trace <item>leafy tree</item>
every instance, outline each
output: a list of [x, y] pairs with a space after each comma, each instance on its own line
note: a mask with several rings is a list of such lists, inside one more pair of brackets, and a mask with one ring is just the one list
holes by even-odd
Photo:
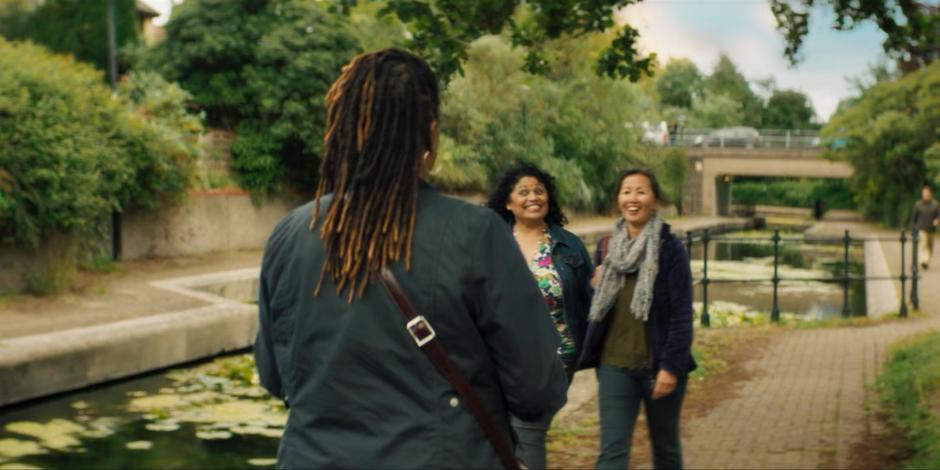
[[28, 25], [29, 13], [33, 10], [34, 6], [32, 0], [7, 0], [4, 2], [0, 3], [0, 36], [10, 39], [23, 38], [28, 37]]
[[[74, 55], [78, 60], [92, 63], [100, 70], [108, 70], [109, 55], [107, 24], [107, 1], [67, 0], [47, 0], [31, 11], [27, 5], [17, 8], [10, 8], [9, 21], [25, 22], [25, 29], [18, 25], [1, 26], [0, 32], [10, 39], [28, 39], [43, 45], [56, 52]], [[115, 0], [115, 29], [118, 48], [137, 42], [138, 36], [136, 27], [137, 15], [134, 0]]]
[[719, 60], [712, 73], [705, 79], [704, 88], [715, 97], [724, 95], [741, 104], [741, 122], [737, 123], [756, 127], [761, 126], [762, 101], [750, 87], [750, 83], [737, 69], [735, 65], [726, 54], [721, 54]]
[[684, 156], [679, 152], [660, 151], [641, 146], [637, 123], [649, 99], [636, 84], [598, 76], [593, 72], [591, 44], [601, 51], [604, 38], [589, 37], [587, 41], [561, 39], [546, 45], [558, 65], [547, 76], [525, 73], [519, 68], [525, 61], [525, 54], [500, 36], [486, 36], [471, 44], [463, 76], [454, 78], [443, 95], [441, 158], [446, 166], [432, 173], [435, 183], [451, 190], [485, 189], [487, 180], [491, 184], [510, 166], [519, 161], [533, 162], [556, 176], [561, 200], [568, 206], [592, 211], [609, 208], [611, 187], [618, 171], [629, 166], [648, 166], [658, 172], [671, 199], [678, 202], [685, 165]]
[[768, 100], [762, 119], [762, 126], [767, 128], [786, 129], [807, 129], [813, 127], [812, 121], [815, 114], [809, 99], [804, 93], [793, 90], [775, 90]]
[[850, 161], [855, 170], [850, 184], [863, 215], [889, 225], [898, 226], [909, 220], [911, 207], [918, 196], [917, 188], [925, 181], [940, 183], [940, 107], [940, 61], [893, 81], [882, 82], [869, 89], [852, 105], [838, 112], [823, 129], [823, 135], [832, 150], [828, 151], [828, 157]]
[[832, 27], [837, 30], [851, 30], [861, 24], [871, 21], [887, 35], [882, 47], [888, 55], [897, 60], [902, 69], [909, 71], [925, 66], [940, 56], [940, 7], [927, 1], [909, 0], [890, 0], [886, 1], [868, 0], [825, 0], [821, 2], [816, 0], [771, 0], [771, 7], [777, 21], [777, 28], [784, 36], [786, 41], [785, 56], [794, 64], [801, 60], [800, 51], [803, 40], [809, 31], [810, 9], [822, 3], [832, 8], [835, 15]]
[[[579, 37], [610, 30], [616, 31], [608, 46], [597, 55], [596, 72], [612, 77], [627, 78], [633, 81], [650, 72], [656, 55], [642, 56], [637, 49], [638, 32], [627, 24], [617, 27], [614, 20], [614, 13], [638, 0], [531, 0], [523, 3], [518, 0], [432, 0], [423, 2], [388, 1], [381, 14], [393, 14], [408, 26], [411, 36], [407, 46], [429, 60], [443, 81], [449, 81], [453, 75], [463, 73], [463, 64], [468, 58], [468, 46], [479, 37], [509, 33], [513, 45], [526, 48], [524, 65], [526, 72], [543, 73], [551, 69], [544, 48], [545, 43], [568, 35]], [[347, 11], [360, 0], [341, 0], [342, 8]]]
[[726, 94], [716, 94], [707, 90], [701, 97], [693, 95], [692, 115], [687, 127], [700, 128], [720, 128], [740, 125], [743, 121], [742, 105], [739, 101]]
[[139, 58], [139, 66], [159, 71], [170, 80], [176, 81], [193, 96], [194, 103], [205, 112], [211, 126], [237, 131], [231, 147], [234, 168], [242, 185], [256, 193], [278, 188], [286, 181], [291, 187], [309, 190], [314, 187], [322, 144], [325, 109], [324, 96], [343, 65], [361, 49], [347, 23], [320, 7], [318, 3], [301, 0], [268, 1], [262, 0], [188, 0], [175, 8], [166, 28], [166, 39]]
[[659, 94], [660, 102], [663, 106], [669, 106], [688, 109], [692, 107], [693, 96], [700, 95], [702, 90], [703, 77], [696, 65], [689, 60], [683, 59], [671, 59], [667, 65], [661, 71], [656, 81], [656, 88]]
[[[51, 54], [42, 47], [28, 43], [10, 43], [0, 38], [0, 241], [37, 249], [43, 247], [49, 261], [36, 269], [57, 272], [51, 265], [74, 263], [76, 240], [94, 235], [101, 226], [100, 221], [114, 210], [121, 211], [133, 206], [148, 208], [182, 193], [191, 182], [192, 168], [199, 156], [194, 143], [202, 129], [198, 118], [185, 114], [185, 93], [156, 77], [132, 76], [120, 87], [115, 97], [102, 81], [100, 72], [69, 57]], [[57, 287], [67, 279], [58, 279], [51, 284]], [[46, 278], [48, 273], [40, 273], [38, 278]]]

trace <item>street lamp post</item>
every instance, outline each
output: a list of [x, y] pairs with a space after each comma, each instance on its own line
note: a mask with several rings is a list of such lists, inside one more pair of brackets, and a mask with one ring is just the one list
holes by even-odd
[[[117, 62], [117, 42], [115, 20], [115, 0], [108, 0], [107, 7], [107, 34], [109, 61], [108, 74], [112, 92], [116, 89], [118, 77]], [[111, 218], [112, 226], [112, 256], [113, 260], [120, 260], [122, 256], [121, 221], [121, 216], [120, 212], [116, 210], [112, 210]]]

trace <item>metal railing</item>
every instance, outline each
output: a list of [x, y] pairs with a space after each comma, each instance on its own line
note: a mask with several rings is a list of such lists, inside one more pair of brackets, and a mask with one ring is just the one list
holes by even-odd
[[[767, 238], [711, 236], [708, 229], [704, 229], [698, 237], [690, 231], [686, 233], [686, 248], [691, 260], [692, 248], [697, 241], [703, 245], [703, 258], [702, 278], [693, 279], [693, 286], [699, 283], [702, 287], [702, 303], [701, 326], [710, 327], [710, 315], [708, 311], [708, 286], [713, 283], [756, 283], [771, 282], [773, 287], [773, 296], [771, 314], [771, 322], [780, 322], [779, 287], [781, 282], [841, 282], [843, 294], [842, 316], [847, 317], [851, 315], [849, 304], [849, 285], [851, 281], [886, 280], [899, 280], [901, 284], [899, 316], [908, 317], [908, 308], [905, 295], [907, 280], [911, 281], [910, 301], [913, 309], [919, 309], [918, 274], [918, 231], [913, 229], [910, 238], [914, 248], [912, 251], [911, 276], [906, 275], [906, 249], [908, 238], [907, 231], [901, 231], [898, 237], [871, 236], [859, 237], [852, 237], [847, 229], [842, 237], [807, 237], [801, 236], [781, 237], [779, 229], [775, 229], [769, 240], [773, 245], [773, 276], [769, 278], [734, 279], [708, 278], [708, 264], [709, 244], [716, 241], [737, 242], [767, 242]], [[820, 244], [832, 244], [841, 243], [843, 247], [842, 270], [841, 276], [808, 278], [809, 277], [783, 278], [779, 276], [780, 250], [781, 242], [792, 242]], [[900, 241], [901, 271], [900, 276], [880, 276], [852, 275], [849, 271], [849, 253], [852, 243], [866, 241]]]
[[818, 131], [809, 130], [765, 129], [734, 130], [734, 128], [726, 129], [692, 128], [679, 128], [676, 136], [669, 136], [669, 141], [671, 145], [687, 147], [738, 148], [773, 148], [796, 149], [809, 149], [820, 148], [822, 142]]

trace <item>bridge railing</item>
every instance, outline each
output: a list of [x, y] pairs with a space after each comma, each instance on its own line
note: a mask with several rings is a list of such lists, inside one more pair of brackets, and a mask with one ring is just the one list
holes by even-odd
[[[709, 285], [713, 283], [771, 283], [773, 290], [771, 321], [777, 323], [780, 319], [779, 296], [779, 286], [781, 282], [824, 282], [841, 284], [843, 292], [842, 316], [847, 317], [852, 315], [849, 303], [849, 291], [850, 281], [889, 280], [900, 280], [901, 293], [898, 313], [900, 317], [908, 317], [906, 282], [910, 281], [910, 302], [914, 309], [919, 309], [919, 288], [918, 231], [912, 230], [909, 236], [907, 231], [902, 230], [899, 236], [875, 236], [853, 237], [847, 229], [842, 237], [825, 237], [781, 236], [779, 229], [774, 229], [772, 237], [766, 238], [716, 236], [711, 234], [707, 228], [698, 233], [687, 232], [685, 242], [687, 251], [691, 256], [693, 244], [700, 243], [703, 248], [703, 262], [702, 277], [693, 280], [693, 285], [700, 285], [702, 289], [702, 303], [701, 326], [710, 327], [709, 300]], [[709, 278], [708, 268], [709, 248], [710, 243], [715, 241], [759, 243], [771, 243], [773, 247], [773, 277], [767, 278], [728, 279], [724, 278]], [[841, 275], [813, 278], [806, 277], [784, 278], [779, 275], [780, 247], [783, 242], [790, 243], [813, 244], [833, 244], [842, 246]], [[900, 241], [900, 276], [872, 276], [851, 274], [849, 270], [849, 252], [852, 244], [871, 240]], [[908, 240], [913, 245], [909, 276], [906, 266], [906, 253]]]
[[671, 145], [687, 147], [740, 148], [769, 148], [806, 149], [819, 148], [822, 144], [818, 131], [809, 130], [767, 129], [756, 129], [743, 127], [717, 129], [703, 128], [679, 128], [675, 135], [668, 136]]

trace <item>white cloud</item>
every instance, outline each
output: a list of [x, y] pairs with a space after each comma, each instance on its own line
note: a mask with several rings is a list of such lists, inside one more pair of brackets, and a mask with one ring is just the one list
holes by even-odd
[[800, 90], [809, 96], [820, 119], [827, 120], [841, 99], [854, 93], [845, 79], [865, 73], [868, 64], [882, 55], [880, 44], [884, 35], [871, 25], [865, 25], [853, 32], [836, 32], [831, 29], [832, 14], [823, 9], [814, 9], [809, 36], [803, 41], [804, 62], [791, 69], [783, 56], [784, 44], [782, 36], [776, 30], [776, 21], [767, 2], [740, 0], [688, 1], [648, 0], [630, 6], [618, 13], [618, 21], [628, 23], [640, 32], [639, 47], [646, 52], [656, 52], [663, 63], [674, 57], [690, 58], [706, 74], [711, 72], [720, 53], [724, 52], [750, 80], [774, 77], [778, 88]]

